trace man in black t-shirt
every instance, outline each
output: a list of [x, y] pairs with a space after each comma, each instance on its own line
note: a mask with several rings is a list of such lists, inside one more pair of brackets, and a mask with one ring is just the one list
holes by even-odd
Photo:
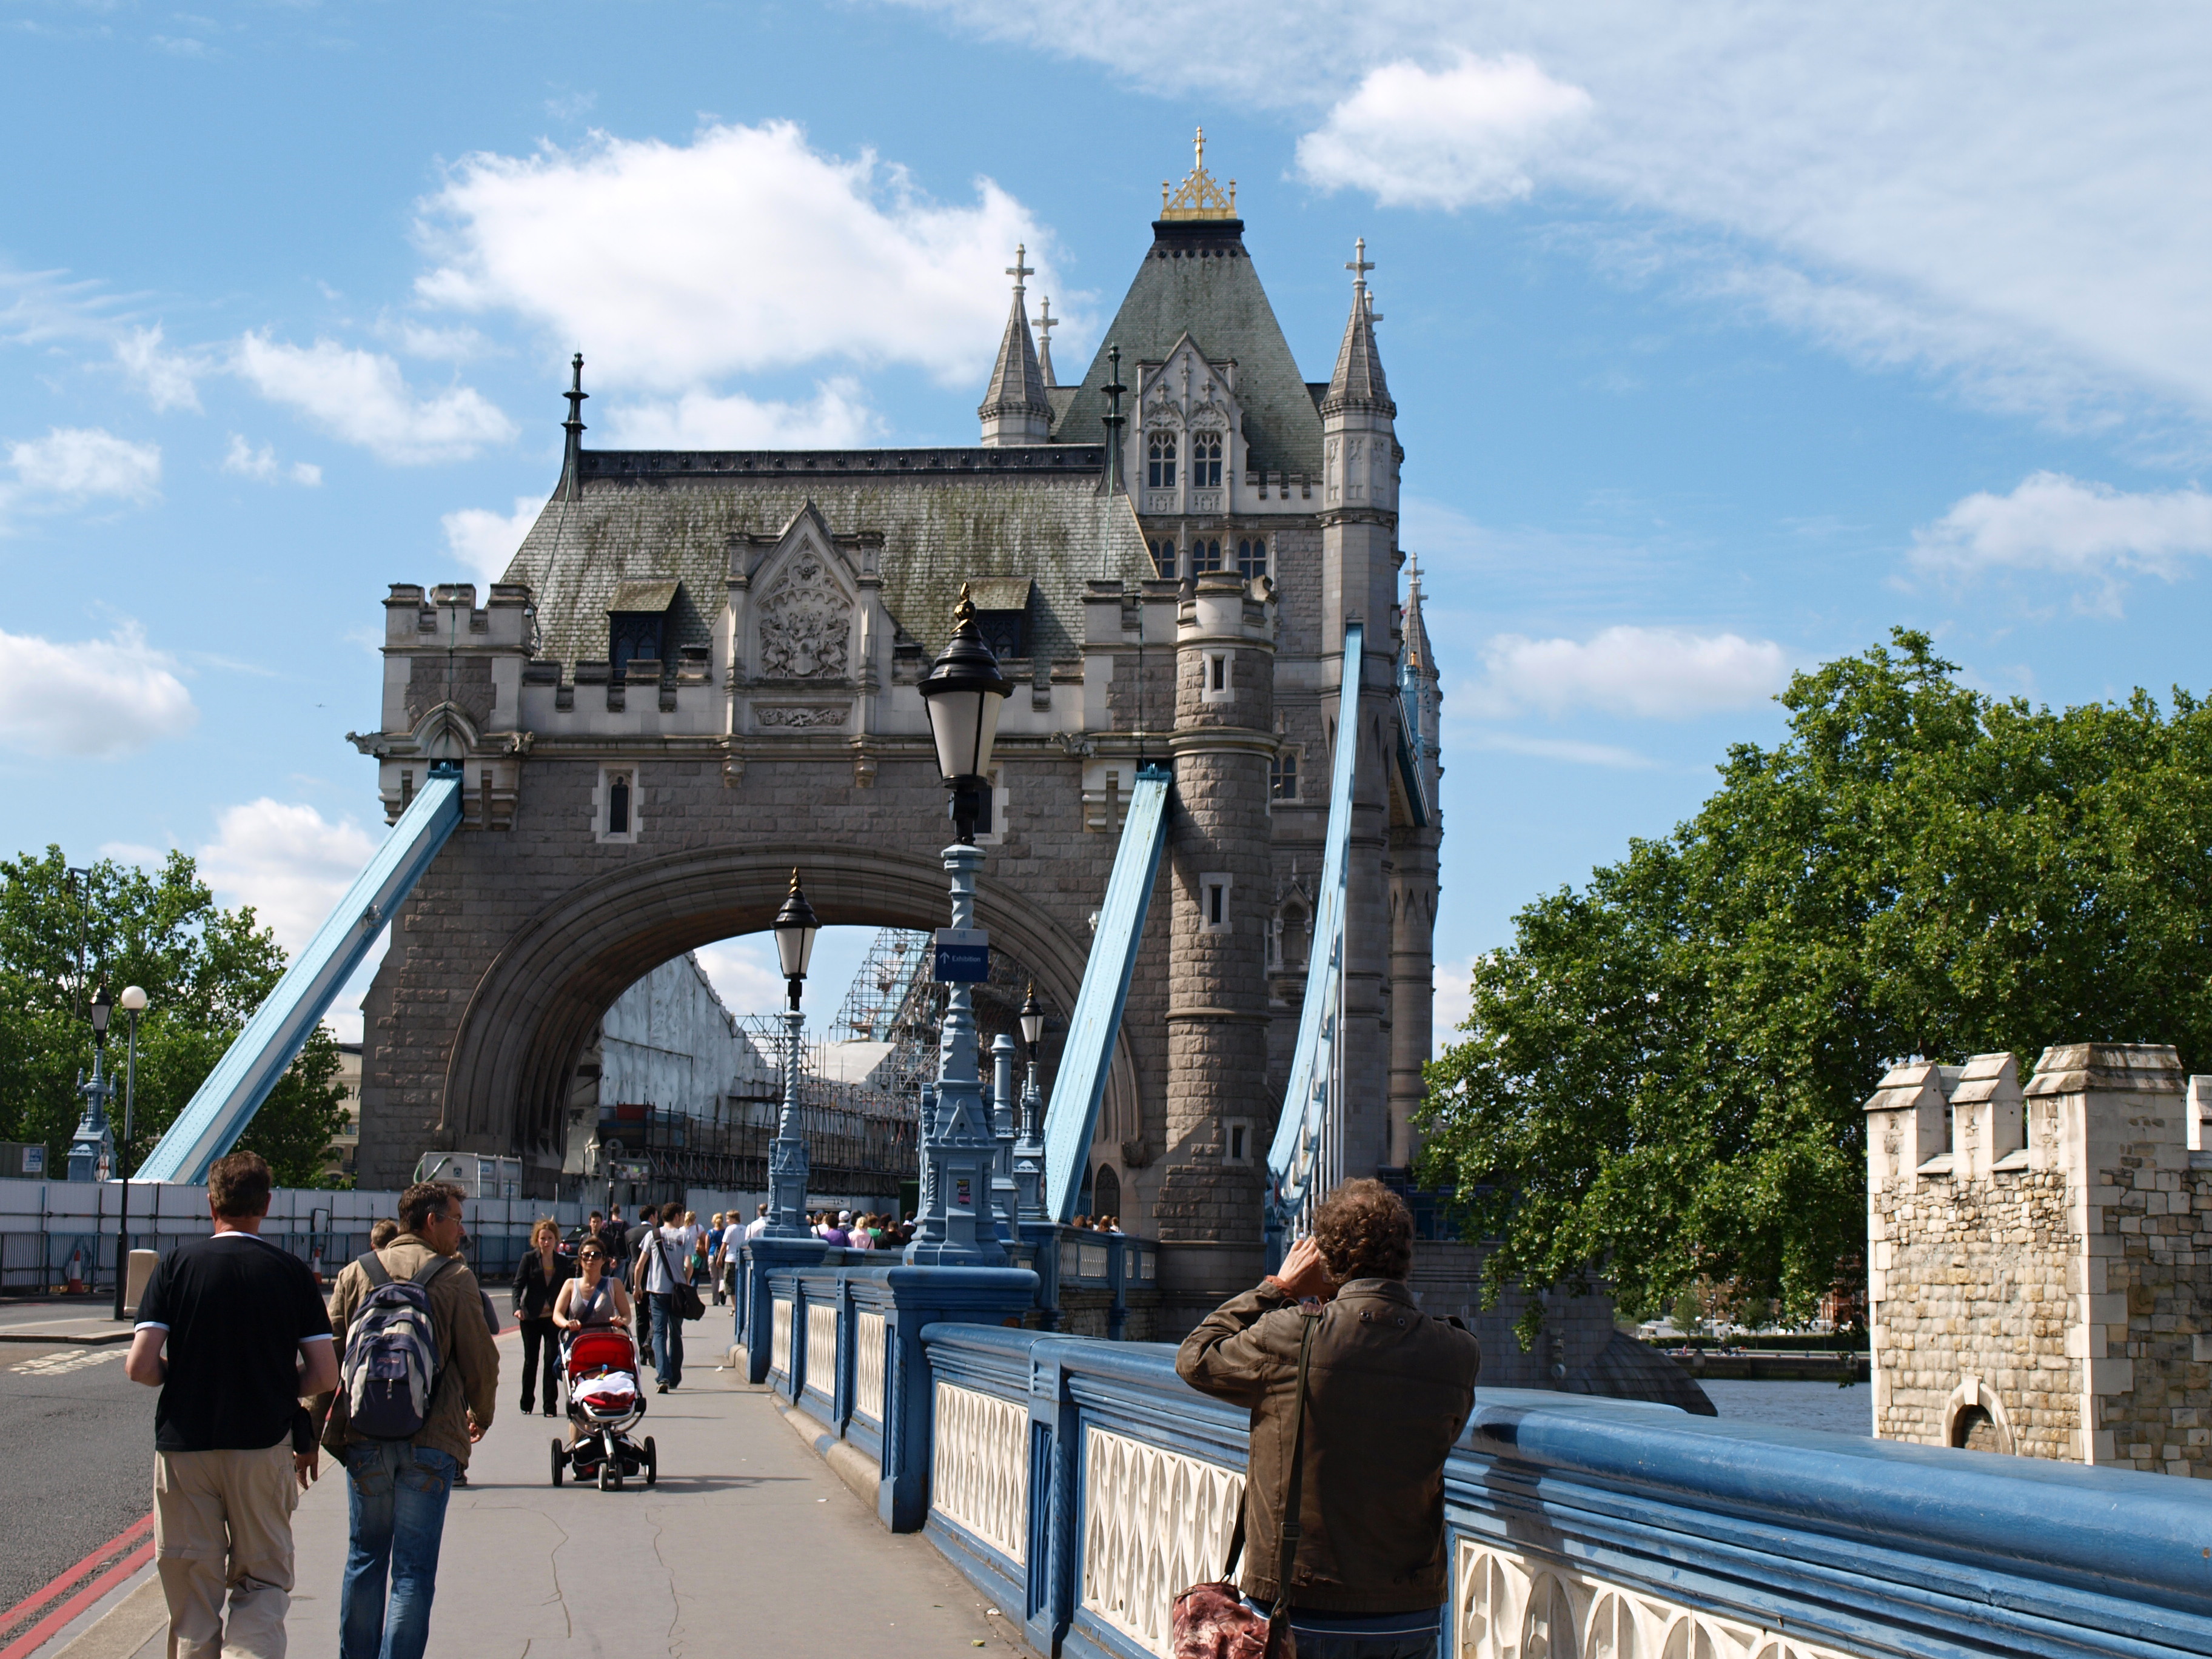
[[156, 1267], [142, 1297], [126, 1370], [132, 1381], [161, 1389], [156, 1410], [155, 1500], [157, 1568], [169, 1612], [172, 1659], [219, 1659], [226, 1652], [283, 1659], [293, 1569], [291, 1511], [319, 1468], [313, 1433], [299, 1437], [300, 1398], [337, 1387], [340, 1374], [328, 1314], [307, 1264], [258, 1237], [269, 1204], [272, 1177], [265, 1162], [249, 1152], [217, 1159], [208, 1177], [213, 1235], [175, 1247]]

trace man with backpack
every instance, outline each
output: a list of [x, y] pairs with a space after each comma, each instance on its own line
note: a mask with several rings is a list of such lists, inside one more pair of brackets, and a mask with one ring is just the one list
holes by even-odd
[[398, 1206], [401, 1231], [387, 1248], [359, 1257], [339, 1273], [331, 1304], [331, 1321], [345, 1335], [339, 1388], [316, 1403], [327, 1414], [323, 1442], [348, 1468], [350, 1546], [340, 1597], [340, 1659], [421, 1659], [426, 1644], [446, 1508], [453, 1487], [495, 1414], [500, 1358], [483, 1316], [481, 1287], [458, 1255], [465, 1236], [462, 1190], [450, 1182], [424, 1182], [408, 1188]]

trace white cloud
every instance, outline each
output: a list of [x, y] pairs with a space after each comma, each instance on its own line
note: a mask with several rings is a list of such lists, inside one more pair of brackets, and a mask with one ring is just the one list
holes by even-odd
[[199, 717], [188, 690], [174, 673], [174, 658], [149, 646], [140, 624], [125, 621], [107, 639], [61, 643], [34, 636], [0, 633], [0, 746], [39, 757], [118, 757], [189, 731]]
[[161, 476], [161, 453], [158, 445], [134, 443], [100, 428], [53, 428], [44, 438], [11, 442], [7, 446], [9, 462], [18, 476], [15, 484], [7, 488], [10, 497], [44, 495], [70, 502], [100, 497], [116, 497], [143, 503], [155, 495]]
[[1298, 168], [1309, 181], [1329, 190], [1349, 186], [1370, 191], [1383, 204], [1451, 209], [1526, 196], [1534, 188], [1527, 167], [1562, 131], [1589, 113], [1592, 100], [1583, 89], [1555, 81], [1527, 58], [1511, 54], [1489, 60], [1462, 51], [1451, 66], [1432, 72], [1414, 63], [1389, 64], [1370, 72], [1356, 90], [1331, 110], [1322, 125], [1297, 142]]
[[252, 904], [261, 924], [271, 928], [288, 951], [295, 952], [307, 944], [382, 842], [382, 830], [371, 833], [349, 819], [331, 823], [311, 805], [283, 803], [266, 797], [224, 809], [218, 816], [216, 839], [197, 850], [201, 874], [227, 904]]
[[358, 444], [386, 462], [406, 465], [468, 459], [485, 445], [507, 441], [516, 434], [513, 422], [473, 388], [459, 386], [420, 398], [406, 385], [397, 363], [388, 356], [346, 348], [325, 338], [307, 348], [278, 342], [265, 332], [248, 332], [237, 342], [233, 356], [233, 368], [267, 399], [295, 409], [320, 428], [349, 442]]
[[1432, 969], [1432, 1058], [1440, 1058], [1446, 1048], [1463, 1037], [1458, 1028], [1469, 1016], [1472, 1006], [1472, 979], [1477, 959], [1469, 957], [1455, 962], [1436, 963]]
[[1963, 498], [1932, 525], [1916, 532], [1911, 557], [1917, 567], [1960, 580], [2005, 570], [2039, 571], [2095, 579], [2100, 590], [2083, 600], [2085, 607], [2118, 616], [2124, 574], [2148, 574], [2174, 580], [2186, 557], [2212, 554], [2212, 495], [2195, 487], [2167, 491], [2131, 493], [2046, 471], [2031, 474], [2007, 495], [1978, 491]]
[[611, 412], [606, 427], [611, 447], [646, 449], [840, 448], [860, 446], [876, 435], [882, 427], [858, 382], [846, 376], [820, 385], [813, 399], [805, 404], [756, 400], [740, 394], [720, 396], [694, 391], [672, 400], [624, 407]]
[[786, 989], [769, 935], [761, 934], [723, 940], [701, 947], [695, 955], [726, 1007], [735, 1013], [770, 1012], [784, 1006]]
[[450, 551], [468, 571], [488, 583], [500, 579], [545, 505], [541, 496], [518, 496], [512, 515], [501, 515], [490, 509], [465, 508], [441, 515], [441, 521]]
[[548, 146], [527, 159], [480, 153], [464, 160], [424, 208], [420, 235], [437, 263], [416, 283], [421, 301], [466, 312], [514, 312], [564, 346], [579, 345], [595, 372], [644, 388], [681, 393], [725, 375], [842, 356], [868, 362], [917, 364], [948, 384], [968, 384], [987, 372], [1008, 304], [1004, 270], [1017, 243], [1026, 242], [1043, 289], [1053, 264], [1050, 239], [1024, 207], [988, 179], [976, 180], [973, 204], [945, 206], [924, 198], [904, 171], [866, 150], [849, 161], [814, 151], [794, 124], [708, 126], [686, 145], [599, 136], [576, 150]]
[[157, 324], [150, 327], [136, 327], [113, 343], [113, 353], [118, 361], [157, 413], [173, 409], [201, 410], [195, 381], [202, 366], [188, 356], [163, 349], [163, 329]]
[[[1206, 13], [1209, 32], [1239, 44], [1232, 53], [1127, 52], [1129, 40], [1176, 40], [1188, 28], [1188, 9], [1170, 0], [1127, 0], [1103, 31], [1079, 0], [908, 0], [976, 31], [1084, 58], [1156, 92], [1291, 111], [1316, 138], [1358, 131], [1368, 77], [1392, 67], [1434, 80], [1455, 53], [1524, 58], [1553, 82], [1588, 92], [1591, 109], [1524, 168], [1572, 213], [1594, 202], [1609, 227], [1623, 208], [1657, 226], [1662, 267], [1686, 256], [1701, 287], [1715, 269], [1743, 274], [1739, 296], [1851, 351], [1958, 371], [1969, 388], [2063, 412], [2145, 396], [2212, 408], [2212, 309], [2202, 304], [2203, 273], [2212, 263], [2212, 171], [2201, 165], [2203, 110], [2212, 101], [2212, 13], [2190, 7], [2131, 8], [2112, 15], [1880, 1], [1850, 8], [1783, 6], [1736, 0], [1686, 9], [1621, 0], [1223, 0]], [[1453, 198], [1455, 178], [1433, 169], [1449, 145], [1376, 170], [1370, 185], [1421, 183], [1432, 200]], [[1468, 145], [1462, 190], [1498, 175], [1494, 147]]]
[[266, 444], [255, 450], [241, 434], [232, 434], [222, 465], [222, 471], [264, 483], [276, 483], [280, 477], [306, 487], [319, 486], [323, 480], [320, 467], [310, 463], [280, 464], [272, 446]]
[[1779, 645], [1728, 633], [1701, 635], [1682, 629], [1614, 625], [1585, 641], [1496, 635], [1482, 647], [1486, 678], [1454, 690], [1455, 713], [1493, 719], [1534, 708], [1555, 716], [1581, 708], [1645, 718], [1680, 719], [1758, 704], [1782, 689], [1790, 673], [1789, 656]]
[[1454, 732], [1451, 741], [1474, 749], [1510, 753], [1576, 764], [1632, 770], [1653, 769], [1657, 763], [1650, 757], [1624, 747], [1579, 740], [1535, 737], [1512, 732], [1480, 728]]

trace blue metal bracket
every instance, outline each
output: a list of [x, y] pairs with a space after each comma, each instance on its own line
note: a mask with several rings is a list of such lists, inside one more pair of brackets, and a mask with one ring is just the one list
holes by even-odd
[[1283, 1239], [1309, 1202], [1331, 1129], [1344, 957], [1348, 850], [1353, 805], [1364, 629], [1358, 623], [1346, 625], [1325, 844], [1306, 984], [1290, 1079], [1268, 1157], [1268, 1188], [1265, 1221], [1271, 1267], [1280, 1264]]
[[1063, 1224], [1072, 1220], [1107, 1082], [1111, 1054], [1121, 1018], [1164, 844], [1170, 771], [1148, 766], [1136, 775], [1105, 896], [1045, 1119], [1047, 1216]]
[[246, 1025], [134, 1176], [138, 1182], [204, 1182], [210, 1165], [235, 1143], [398, 907], [403, 903], [461, 820], [462, 773], [457, 765], [436, 764], [386, 839], [314, 937]]

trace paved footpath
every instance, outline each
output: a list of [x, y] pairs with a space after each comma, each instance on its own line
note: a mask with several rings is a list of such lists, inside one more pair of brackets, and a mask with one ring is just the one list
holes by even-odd
[[[428, 1659], [559, 1659], [665, 1653], [672, 1658], [888, 1652], [904, 1659], [1024, 1653], [1017, 1619], [1000, 1619], [925, 1540], [890, 1534], [780, 1416], [773, 1396], [707, 1363], [691, 1367], [678, 1393], [653, 1396], [641, 1425], [656, 1437], [661, 1476], [653, 1489], [632, 1480], [620, 1492], [549, 1484], [549, 1441], [566, 1423], [518, 1413], [520, 1342], [501, 1338], [502, 1396], [493, 1429], [475, 1450], [469, 1486], [455, 1490], [448, 1510]], [[291, 1653], [321, 1656], [337, 1652], [337, 1599], [347, 1535], [344, 1481], [326, 1468], [296, 1513], [297, 1579], [289, 1625]], [[143, 1574], [40, 1651], [42, 1659], [163, 1659], [167, 1628], [158, 1587]], [[713, 1318], [695, 1327], [694, 1350], [709, 1350]]]

